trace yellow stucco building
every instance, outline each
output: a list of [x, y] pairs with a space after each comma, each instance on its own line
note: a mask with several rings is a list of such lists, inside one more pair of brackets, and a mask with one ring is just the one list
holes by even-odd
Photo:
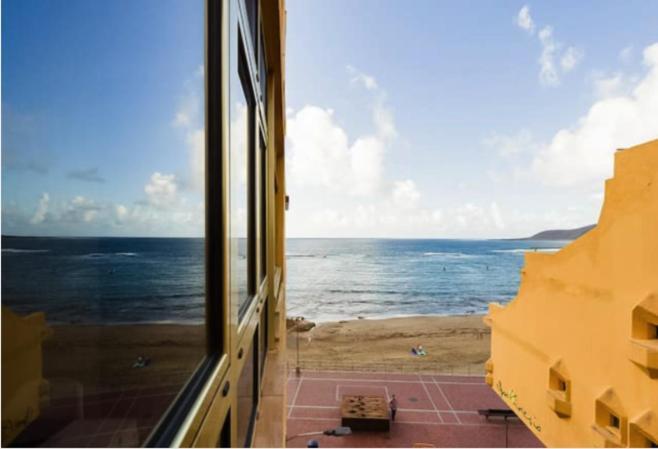
[[485, 320], [492, 328], [491, 358], [487, 364], [487, 382], [547, 446], [658, 447], [658, 139], [637, 146], [616, 152], [614, 177], [606, 181], [604, 204], [596, 227], [555, 254], [527, 253], [517, 297], [506, 306], [492, 303]]

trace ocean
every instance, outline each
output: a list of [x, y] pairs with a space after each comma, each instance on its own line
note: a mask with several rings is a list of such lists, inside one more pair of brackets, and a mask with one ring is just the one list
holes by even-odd
[[[301, 316], [319, 322], [363, 317], [378, 318], [424, 314], [440, 315], [485, 313], [490, 301], [507, 302], [516, 295], [524, 251], [555, 251], [566, 242], [539, 241], [467, 240], [321, 239], [287, 239], [287, 304], [289, 316]], [[180, 238], [47, 238], [2, 236], [2, 304], [19, 313], [44, 311], [49, 323], [76, 323], [87, 324], [152, 322], [202, 323], [204, 315], [204, 239]]]
[[486, 313], [490, 301], [505, 303], [513, 299], [518, 289], [524, 253], [529, 250], [554, 252], [568, 242], [515, 240], [422, 240], [376, 239], [287, 239], [288, 282], [287, 287], [288, 316], [301, 316], [318, 322], [354, 319], [360, 316], [367, 318], [381, 318], [416, 315], [446, 315]]

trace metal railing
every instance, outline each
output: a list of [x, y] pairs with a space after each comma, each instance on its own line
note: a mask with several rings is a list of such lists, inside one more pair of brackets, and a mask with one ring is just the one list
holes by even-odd
[[481, 376], [485, 375], [484, 365], [469, 365], [461, 367], [448, 367], [444, 366], [439, 362], [430, 362], [423, 364], [414, 363], [408, 364], [401, 364], [393, 362], [385, 363], [355, 362], [327, 360], [313, 360], [305, 359], [298, 362], [294, 361], [288, 361], [287, 366], [289, 373], [294, 373], [298, 367], [302, 371], [333, 371], [356, 372], [373, 372], [392, 374], [423, 374], [446, 375]]

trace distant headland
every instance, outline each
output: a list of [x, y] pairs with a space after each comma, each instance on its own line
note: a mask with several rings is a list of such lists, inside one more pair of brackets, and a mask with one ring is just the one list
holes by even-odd
[[515, 239], [516, 240], [574, 240], [587, 232], [595, 227], [595, 224], [585, 226], [573, 229], [559, 230], [547, 230], [537, 233], [530, 237]]

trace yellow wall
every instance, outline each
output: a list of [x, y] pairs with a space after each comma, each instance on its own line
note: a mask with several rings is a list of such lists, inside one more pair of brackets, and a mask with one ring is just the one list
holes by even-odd
[[43, 379], [42, 366], [42, 341], [48, 336], [50, 332], [45, 323], [45, 316], [42, 312], [34, 313], [21, 318], [3, 305], [2, 313], [2, 445], [6, 446], [29, 424], [39, 416], [42, 402], [47, 400], [48, 383]]
[[[505, 307], [492, 303], [485, 321], [492, 327], [491, 359], [487, 366], [487, 381], [546, 446], [634, 446], [648, 444], [648, 437], [658, 444], [658, 338], [655, 327], [658, 323], [658, 140], [616, 152], [614, 177], [606, 182], [604, 203], [597, 227], [555, 254], [527, 253], [517, 297]], [[619, 431], [612, 424], [611, 413], [619, 418]]]

